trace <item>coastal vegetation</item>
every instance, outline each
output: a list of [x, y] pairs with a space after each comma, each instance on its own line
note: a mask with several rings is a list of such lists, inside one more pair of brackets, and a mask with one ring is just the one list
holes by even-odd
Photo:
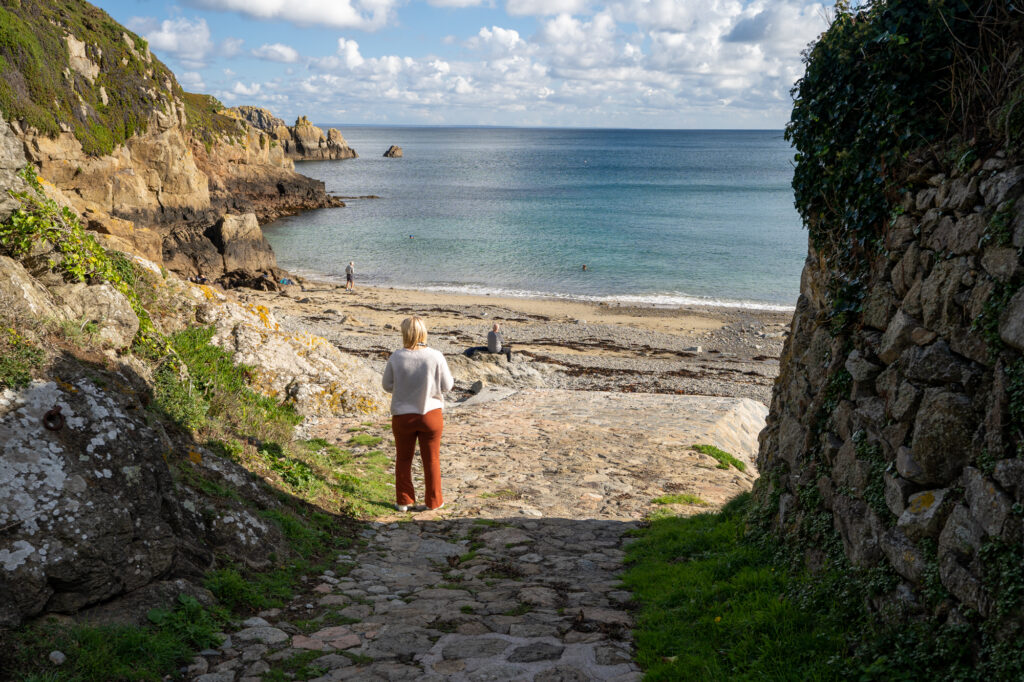
[[[1024, 652], [1016, 642], [978, 634], [970, 624], [941, 624], [931, 618], [906, 623], [895, 617], [895, 609], [879, 619], [865, 604], [879, 600], [897, 581], [890, 571], [853, 567], [842, 555], [841, 545], [832, 545], [827, 566], [809, 571], [799, 548], [778, 543], [774, 535], [762, 527], [754, 498], [745, 493], [726, 504], [721, 511], [686, 517], [660, 516], [635, 533], [636, 539], [627, 549], [627, 571], [622, 579], [639, 605], [634, 633], [638, 660], [651, 680], [910, 680], [922, 677], [939, 680], [1017, 680], [1024, 663]], [[1024, 590], [1022, 570], [1005, 548], [990, 548], [992, 560], [1005, 562], [1000, 571], [1012, 591]]]
[[[304, 577], [330, 566], [337, 572], [336, 552], [353, 545], [354, 520], [390, 510], [390, 480], [387, 457], [373, 447], [384, 441], [376, 422], [362, 422], [345, 449], [324, 440], [296, 440], [293, 429], [301, 420], [291, 404], [257, 393], [250, 386], [253, 368], [233, 362], [231, 354], [212, 343], [213, 327], [192, 325], [172, 334], [162, 333], [152, 319], [167, 313], [163, 278], [118, 252], [105, 250], [74, 213], [47, 197], [40, 178], [28, 169], [20, 174], [28, 190], [11, 193], [22, 205], [0, 224], [0, 253], [20, 260], [33, 256], [67, 282], [109, 283], [128, 300], [140, 323], [137, 335], [120, 353], [134, 356], [152, 375], [147, 417], [184, 447], [174, 447], [164, 455], [178, 486], [201, 492], [209, 500], [248, 510], [276, 529], [284, 540], [266, 568], [254, 568], [229, 556], [220, 557], [203, 580], [217, 602], [204, 605], [183, 594], [176, 603], [149, 612], [149, 627], [84, 625], [46, 620], [0, 635], [4, 645], [0, 666], [23, 679], [57, 680], [160, 679], [177, 671], [197, 650], [218, 644], [217, 633], [237, 617], [250, 615], [260, 609], [283, 605], [301, 589]], [[56, 361], [82, 364], [98, 387], [118, 383], [93, 344], [94, 323], [69, 320], [32, 323], [0, 315], [0, 388], [21, 388], [35, 378], [48, 377]], [[260, 493], [256, 495], [204, 474], [198, 466], [206, 449], [246, 468]], [[67, 659], [56, 670], [47, 657], [51, 651], [63, 652]]]
[[938, 2], [891, 1], [870, 3], [855, 10], [846, 2], [838, 2], [831, 26], [805, 55], [806, 70], [794, 90], [794, 106], [785, 136], [797, 149], [793, 184], [796, 206], [809, 232], [811, 243], [832, 274], [828, 287], [830, 320], [834, 333], [856, 323], [863, 309], [870, 258], [889, 249], [882, 238], [883, 228], [900, 215], [900, 202], [909, 185], [910, 156], [922, 153], [939, 153], [958, 168], [966, 169], [993, 150], [1019, 148], [1024, 141], [1024, 58], [1019, 49], [1024, 33], [1019, 9], [1002, 0], [979, 3], [945, 0]]
[[714, 459], [718, 462], [717, 468], [728, 470], [730, 466], [735, 468], [742, 472], [746, 471], [746, 464], [731, 454], [712, 445], [706, 444], [697, 444], [691, 447], [695, 451], [708, 456]]
[[[0, 5], [0, 110], [6, 120], [21, 121], [45, 135], [54, 136], [66, 128], [80, 141], [86, 154], [107, 154], [134, 134], [147, 130], [150, 113], [155, 109], [167, 111], [172, 99], [181, 95], [181, 90], [171, 72], [150, 54], [145, 40], [124, 28], [103, 11], [83, 0], [72, 0], [56, 3], [39, 0], [20, 0]], [[73, 61], [67, 35], [84, 45]]]

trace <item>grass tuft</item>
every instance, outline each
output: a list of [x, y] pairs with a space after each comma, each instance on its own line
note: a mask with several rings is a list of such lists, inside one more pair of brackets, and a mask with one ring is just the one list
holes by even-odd
[[681, 493], [677, 494], [670, 494], [657, 497], [651, 501], [655, 504], [663, 505], [682, 504], [700, 506], [709, 506], [709, 503], [698, 496], [688, 493]]
[[701, 444], [691, 446], [694, 451], [707, 455], [719, 462], [716, 468], [728, 470], [731, 465], [742, 472], [746, 471], [746, 464], [729, 453], [722, 450], [712, 445]]

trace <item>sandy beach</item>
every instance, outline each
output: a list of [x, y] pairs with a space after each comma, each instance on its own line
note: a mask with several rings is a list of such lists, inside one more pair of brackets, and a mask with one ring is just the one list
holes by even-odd
[[[456, 379], [456, 393], [468, 394], [481, 385], [682, 394], [751, 398], [767, 405], [792, 312], [712, 307], [655, 308], [568, 300], [513, 298], [360, 286], [350, 292], [334, 282], [300, 279], [301, 285], [288, 287], [282, 292], [236, 291], [243, 301], [271, 309], [285, 328], [307, 331], [325, 337], [340, 349], [366, 358], [381, 370], [389, 352], [400, 345], [398, 326], [403, 318], [414, 313], [426, 319], [430, 332], [430, 345], [446, 353]], [[502, 356], [478, 356], [474, 361], [461, 356], [468, 347], [483, 345], [492, 323], [499, 323], [507, 343], [513, 346], [513, 362], [509, 365]]]

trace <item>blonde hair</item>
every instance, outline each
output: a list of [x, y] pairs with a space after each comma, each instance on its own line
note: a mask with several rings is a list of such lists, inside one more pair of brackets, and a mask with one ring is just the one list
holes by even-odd
[[407, 349], [413, 349], [420, 344], [426, 344], [427, 338], [427, 329], [422, 319], [416, 315], [403, 320], [401, 324], [401, 328], [403, 340], [403, 346]]

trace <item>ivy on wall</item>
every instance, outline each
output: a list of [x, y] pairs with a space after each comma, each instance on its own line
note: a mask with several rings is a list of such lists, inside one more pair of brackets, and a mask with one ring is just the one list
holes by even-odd
[[[879, 239], [906, 185], [905, 172], [907, 157], [938, 140], [971, 131], [969, 143], [977, 147], [988, 141], [1004, 144], [1021, 138], [1011, 89], [1002, 103], [980, 95], [1021, 80], [1013, 66], [1020, 61], [1019, 41], [1024, 16], [1008, 1], [968, 2], [961, 0], [891, 0], [868, 3], [853, 11], [845, 1], [837, 4], [832, 25], [805, 54], [806, 72], [794, 89], [794, 108], [785, 135], [797, 150], [793, 184], [796, 206], [810, 234], [810, 242], [829, 268], [830, 321], [835, 334], [856, 320], [865, 294], [870, 257], [883, 248]], [[999, 64], [983, 65], [983, 56]], [[974, 153], [968, 149], [963, 158], [972, 159]]]

